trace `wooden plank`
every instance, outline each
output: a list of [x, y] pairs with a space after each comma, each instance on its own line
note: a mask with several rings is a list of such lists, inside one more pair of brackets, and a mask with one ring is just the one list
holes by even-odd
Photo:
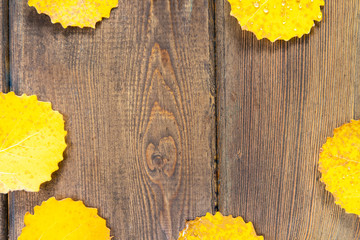
[[8, 231], [8, 223], [7, 218], [8, 220], [7, 202], [7, 195], [1, 195], [0, 198], [0, 235], [0, 239], [7, 239]]
[[0, 65], [1, 82], [0, 89], [3, 92], [7, 92], [9, 88], [9, 79], [8, 75], [9, 69], [8, 48], [8, 1], [2, 0], [0, 2], [0, 33], [1, 39], [0, 50], [0, 54], [2, 61]]
[[360, 220], [354, 215], [346, 215], [342, 209], [334, 204], [334, 199], [325, 189], [325, 185], [319, 182], [320, 174], [317, 169], [319, 149], [336, 127], [348, 122], [355, 117], [359, 118], [359, 70], [360, 66], [359, 55], [359, 15], [360, 9], [358, 0], [338, 1], [327, 1], [323, 10], [324, 20], [314, 28], [309, 36], [287, 42], [277, 42], [273, 44], [266, 40], [258, 41], [252, 33], [241, 31], [236, 20], [230, 16], [230, 6], [226, 0], [217, 0], [216, 16], [217, 56], [217, 76], [219, 84], [219, 142], [218, 149], [220, 157], [220, 184], [219, 207], [223, 213], [243, 216], [246, 220], [254, 222], [256, 230], [268, 240], [299, 239], [332, 239], [347, 240], [360, 238]]
[[[0, 92], [7, 92], [9, 88], [9, 83], [8, 72], [9, 68], [8, 49], [8, 1], [2, 0], [0, 3], [0, 34], [1, 38], [0, 51], [1, 60], [0, 69], [1, 78], [0, 83]], [[5, 194], [0, 194], [0, 239], [7, 239], [8, 225], [8, 213], [7, 204], [8, 196]]]
[[53, 25], [47, 16], [38, 14], [23, 1], [12, 0], [10, 4], [11, 38], [11, 72], [13, 80], [13, 89], [18, 93], [37, 94], [41, 100], [52, 102], [54, 108], [65, 114], [68, 146], [65, 155], [65, 159], [60, 165], [60, 170], [53, 174], [53, 180], [43, 185], [39, 193], [18, 192], [10, 195], [10, 239], [17, 239], [23, 226], [23, 217], [26, 212], [50, 197], [81, 199], [89, 206], [98, 207], [100, 215], [108, 220], [108, 224], [115, 239], [177, 239], [178, 231], [184, 227], [185, 220], [214, 210], [214, 152], [215, 140], [214, 81], [210, 48], [208, 1], [131, 1], [119, 0], [119, 8], [112, 11], [111, 17], [98, 24], [96, 30], [72, 28], [62, 29], [59, 24]]

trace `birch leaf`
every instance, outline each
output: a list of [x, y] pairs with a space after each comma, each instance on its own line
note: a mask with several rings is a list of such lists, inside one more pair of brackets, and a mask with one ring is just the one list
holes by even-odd
[[106, 220], [98, 216], [97, 209], [87, 207], [80, 201], [74, 201], [69, 198], [59, 201], [52, 197], [41, 205], [34, 208], [34, 214], [26, 213], [24, 220], [25, 225], [18, 240], [60, 240], [64, 239], [69, 240], [107, 240], [111, 239], [110, 234], [110, 229], [106, 227]]
[[36, 96], [26, 96], [28, 95], [17, 96], [12, 92], [6, 94], [0, 93], [0, 193], [8, 193], [9, 191], [22, 190], [30, 191], [34, 192], [39, 191], [40, 185], [44, 182], [51, 180], [51, 174], [58, 169], [58, 163], [63, 160], [63, 152], [66, 147], [65, 138], [66, 134], [63, 117], [59, 112], [52, 110], [51, 103], [38, 101]]
[[273, 42], [277, 40], [288, 40], [294, 37], [301, 37], [305, 34], [308, 34], [313, 26], [315, 25], [314, 21], [321, 21], [322, 17], [321, 6], [324, 6], [324, 0], [229, 0], [231, 7], [231, 15], [237, 19], [243, 30], [252, 31], [258, 39], [266, 38]]
[[214, 215], [208, 213], [203, 217], [199, 217], [192, 221], [188, 221], [183, 231], [180, 232], [178, 240], [218, 240], [230, 239], [243, 240], [263, 240], [263, 236], [257, 236], [254, 228], [252, 222], [245, 223], [241, 217], [234, 218], [231, 216], [223, 216], [219, 211]]
[[29, 6], [32, 6], [36, 8], [38, 13], [44, 13], [50, 16], [52, 23], [60, 23], [65, 29], [69, 26], [86, 27], [90, 27], [95, 28], [96, 23], [102, 20], [102, 18], [109, 18], [110, 16], [111, 9], [118, 6], [118, 0], [29, 0], [28, 2]]
[[345, 124], [334, 130], [334, 136], [327, 139], [326, 143], [322, 146], [319, 162], [319, 169], [322, 174], [321, 181], [326, 184], [326, 189], [334, 195], [336, 204], [340, 205], [346, 212], [355, 214], [360, 216], [360, 120], [357, 121], [353, 120], [349, 123]]

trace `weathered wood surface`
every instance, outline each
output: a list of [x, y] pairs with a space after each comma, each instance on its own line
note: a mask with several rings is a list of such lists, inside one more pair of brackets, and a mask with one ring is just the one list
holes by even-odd
[[[0, 71], [1, 76], [0, 91], [3, 92], [7, 92], [9, 87], [8, 85], [9, 81], [8, 76], [9, 65], [8, 52], [8, 2], [4, 0], [0, 1], [0, 38], [1, 36], [0, 53], [1, 58]], [[7, 239], [8, 222], [7, 221], [8, 217], [7, 204], [7, 195], [0, 194], [0, 239]]]
[[217, 79], [219, 91], [218, 103], [219, 115], [219, 144], [218, 148], [220, 159], [219, 168], [220, 184], [219, 207], [223, 213], [243, 216], [246, 220], [254, 222], [256, 230], [268, 240], [279, 240], [330, 239], [347, 240], [360, 239], [360, 220], [354, 215], [347, 215], [340, 207], [335, 205], [333, 197], [325, 190], [325, 185], [319, 182], [320, 174], [317, 169], [319, 150], [321, 146], [332, 133], [333, 129], [360, 116], [359, 79], [360, 60], [359, 19], [360, 9], [359, 0], [335, 1], [327, 1], [323, 10], [324, 20], [314, 28], [309, 36], [287, 42], [277, 42], [273, 44], [266, 40], [258, 41], [252, 33], [241, 31], [236, 20], [229, 15], [230, 7], [226, 0], [217, 0], [216, 14], [217, 58]]
[[[345, 214], [319, 181], [320, 174], [317, 170], [319, 149], [334, 129], [353, 118], [360, 119], [360, 2], [356, 0], [326, 2], [323, 21], [314, 28], [309, 36], [287, 42], [270, 43], [266, 40], [257, 41], [252, 33], [241, 31], [235, 19], [229, 15], [230, 7], [226, 0], [205, 1], [119, 1], [119, 8], [113, 10], [110, 18], [98, 24], [96, 30], [73, 28], [63, 29], [59, 24], [53, 25], [47, 16], [38, 14], [23, 1], [9, 1], [0, 1], [0, 17], [2, 42], [0, 52], [3, 59], [0, 69], [3, 79], [0, 90], [39, 95], [40, 100], [52, 102], [55, 109], [65, 114], [68, 146], [59, 171], [53, 174], [53, 180], [42, 185], [40, 193], [16, 192], [0, 198], [0, 239], [11, 239], [16, 239], [20, 234], [25, 213], [51, 196], [84, 200], [86, 205], [99, 208], [100, 215], [107, 219], [114, 239], [175, 239], [185, 220], [213, 211], [217, 200], [215, 191], [219, 186], [218, 207], [223, 213], [243, 216], [245, 220], [254, 222], [256, 230], [267, 239], [281, 240], [326, 239], [351, 240], [360, 238], [360, 220], [356, 216]], [[217, 144], [219, 180], [216, 179], [215, 158], [215, 140]], [[215, 70], [213, 57], [216, 50], [217, 97], [215, 95]], [[215, 96], [217, 101], [217, 140], [215, 126]], [[8, 43], [8, 9], [10, 14], [10, 47]], [[10, 52], [10, 79], [8, 72], [8, 48]], [[216, 46], [211, 42], [216, 36]]]
[[11, 37], [10, 42], [12, 89], [17, 93], [37, 94], [40, 100], [52, 102], [54, 108], [65, 115], [68, 147], [65, 154], [65, 159], [60, 165], [60, 170], [55, 173], [52, 181], [42, 185], [40, 193], [15, 192], [9, 196], [10, 239], [16, 239], [22, 230], [24, 214], [43, 201], [54, 195], [59, 199], [67, 197], [83, 200], [86, 205], [98, 208], [101, 216], [106, 218], [114, 239], [176, 239], [186, 220], [213, 210], [215, 203], [214, 185], [215, 131], [214, 84], [211, 43], [212, 38], [207, 1], [131, 1], [119, 0], [119, 8], [113, 10], [110, 18], [98, 24], [96, 30], [73, 28], [63, 29], [59, 24], [53, 25], [47, 16], [38, 14], [23, 1], [11, 0], [10, 5]]

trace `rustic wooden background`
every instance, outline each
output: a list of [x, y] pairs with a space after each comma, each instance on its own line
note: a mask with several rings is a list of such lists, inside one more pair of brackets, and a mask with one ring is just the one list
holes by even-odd
[[35, 9], [27, 6], [26, 0], [0, 0], [0, 27], [2, 42], [0, 46], [2, 83], [0, 90], [39, 95], [40, 100], [52, 102], [55, 109], [64, 114], [68, 131], [66, 156], [51, 182], [43, 184], [39, 193], [17, 192], [0, 196], [0, 239], [17, 239], [23, 226], [23, 215], [49, 197], [81, 199], [89, 206], [97, 207], [101, 216], [106, 218], [114, 239], [176, 239], [186, 220], [218, 210], [225, 214], [240, 215], [247, 221], [252, 221], [258, 233], [275, 240], [315, 240], [330, 239], [347, 240], [360, 239], [360, 217], [345, 214], [319, 181], [320, 175], [317, 169], [319, 149], [333, 129], [355, 118], [360, 118], [360, 0], [328, 1], [323, 9], [324, 20], [313, 29], [310, 35], [287, 42], [258, 41], [252, 33], [241, 31], [235, 19], [229, 16], [230, 7], [226, 0], [151, 0], [119, 1], [119, 7], [113, 10], [110, 18], [98, 23], [96, 29], [63, 28], [58, 24], [52, 25], [48, 16], [37, 14]]

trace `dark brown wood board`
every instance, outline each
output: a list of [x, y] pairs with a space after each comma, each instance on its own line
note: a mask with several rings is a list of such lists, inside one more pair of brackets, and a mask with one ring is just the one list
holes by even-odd
[[[9, 81], [8, 76], [8, 68], [9, 64], [8, 57], [8, 2], [4, 0], [0, 1], [0, 34], [1, 38], [0, 51], [1, 60], [0, 69], [1, 78], [0, 91], [3, 92], [7, 92], [9, 87], [8, 85]], [[8, 225], [8, 217], [7, 202], [8, 196], [5, 194], [0, 194], [0, 239], [7, 239]]]
[[24, 214], [43, 201], [54, 195], [59, 199], [67, 197], [83, 200], [87, 206], [98, 208], [100, 216], [105, 217], [115, 239], [176, 239], [186, 220], [213, 211], [215, 204], [215, 113], [212, 38], [213, 28], [207, 1], [139, 1], [119, 0], [119, 7], [112, 11], [110, 19], [106, 19], [96, 25], [96, 30], [73, 28], [64, 29], [58, 24], [52, 25], [47, 15], [38, 15], [35, 9], [28, 7], [26, 1], [10, 0], [10, 49], [12, 89], [17, 93], [37, 94], [40, 100], [53, 102], [53, 108], [65, 115], [68, 147], [59, 171], [53, 174], [53, 180], [42, 185], [39, 193], [16, 192], [9, 196], [10, 240], [16, 239], [22, 230]]
[[1, 1], [0, 2], [0, 33], [1, 39], [0, 50], [0, 54], [2, 61], [0, 65], [1, 81], [0, 90], [3, 92], [7, 92], [9, 88], [9, 78], [8, 73], [9, 69], [8, 48], [8, 37], [9, 39], [8, 33], [9, 29], [8, 28], [8, 1], [3, 0]]
[[89, 206], [98, 208], [101, 216], [106, 218], [114, 239], [175, 239], [184, 222], [219, 208], [222, 213], [238, 216], [253, 222], [258, 233], [263, 234], [267, 240], [318, 240], [326, 239], [349, 240], [360, 240], [360, 220], [356, 216], [345, 214], [319, 181], [320, 177], [317, 167], [319, 149], [335, 128], [353, 119], [360, 119], [360, 4], [359, 0], [327, 1], [323, 9], [324, 20], [316, 25], [310, 35], [287, 42], [258, 41], [252, 33], [242, 31], [235, 19], [229, 15], [230, 7], [226, 0], [202, 1], [185, 0], [175, 1], [119, 1], [119, 8], [113, 10], [109, 19], [97, 24], [96, 30], [75, 28], [64, 29], [58, 24], [51, 24], [48, 16], [39, 14], [24, 1], [0, 1], [1, 40], [0, 53], [3, 59], [0, 69], [3, 78], [0, 90], [37, 95], [40, 100], [53, 102], [53, 108], [65, 115], [68, 146], [59, 170], [53, 174], [53, 180], [42, 185], [40, 193], [17, 192], [0, 196], [0, 239], [17, 239], [23, 226], [23, 215], [51, 196], [82, 200]]
[[315, 26], [310, 35], [287, 42], [280, 41], [273, 44], [266, 40], [258, 41], [252, 33], [241, 30], [235, 18], [230, 16], [230, 6], [226, 0], [216, 0], [217, 78], [219, 91], [218, 102], [219, 125], [218, 129], [219, 179], [219, 208], [223, 213], [243, 216], [246, 221], [252, 221], [258, 233], [263, 234], [267, 240], [299, 240], [310, 239], [360, 240], [360, 221], [357, 216], [345, 214], [341, 208], [334, 204], [334, 199], [319, 180], [320, 176], [317, 166], [319, 150], [327, 137], [332, 135], [333, 129], [360, 116], [359, 79], [360, 59], [359, 55], [360, 43], [359, 37], [360, 15], [359, 0], [335, 1], [325, 1], [327, 5], [323, 8], [324, 20]]

